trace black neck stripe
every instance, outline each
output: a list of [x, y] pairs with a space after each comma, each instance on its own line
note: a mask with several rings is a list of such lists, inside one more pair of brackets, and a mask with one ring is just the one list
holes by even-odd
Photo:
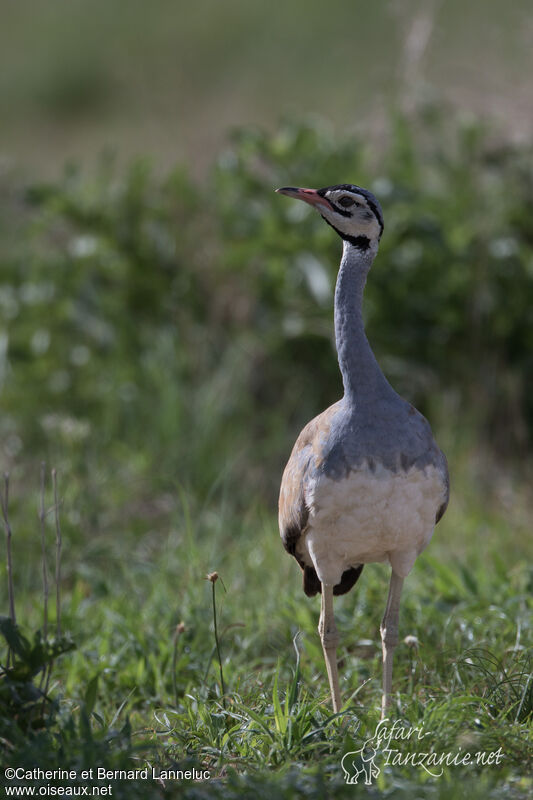
[[360, 250], [365, 251], [370, 247], [370, 240], [368, 237], [361, 235], [356, 237], [348, 235], [341, 234], [342, 238], [347, 241]]
[[323, 217], [327, 224], [334, 229], [337, 233], [343, 240], [347, 241], [357, 248], [363, 251], [367, 250], [370, 245], [370, 239], [363, 235], [357, 236], [353, 236], [346, 234], [342, 232], [325, 217]]

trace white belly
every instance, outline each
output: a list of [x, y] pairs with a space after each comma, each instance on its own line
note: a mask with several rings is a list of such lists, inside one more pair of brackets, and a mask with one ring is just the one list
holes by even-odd
[[409, 573], [417, 557], [430, 541], [435, 524], [436, 514], [445, 497], [445, 487], [441, 473], [435, 467], [429, 466], [422, 470], [413, 466], [409, 471], [392, 472], [381, 467], [373, 472], [364, 467], [352, 472], [344, 479], [337, 481], [321, 476], [309, 489], [305, 500], [310, 511], [308, 526], [299, 543], [300, 555], [306, 564], [313, 565], [321, 582], [334, 585], [340, 582], [343, 571], [351, 567], [370, 562], [389, 561], [394, 571], [404, 578]]

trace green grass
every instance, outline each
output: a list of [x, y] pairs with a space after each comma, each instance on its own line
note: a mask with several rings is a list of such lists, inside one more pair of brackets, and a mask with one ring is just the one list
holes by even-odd
[[[216, 791], [277, 796], [344, 796], [340, 759], [345, 752], [356, 749], [373, 731], [379, 718], [380, 666], [379, 623], [386, 597], [387, 569], [381, 565], [367, 566], [355, 591], [335, 602], [341, 638], [339, 652], [344, 711], [337, 718], [331, 713], [325, 673], [317, 631], [319, 601], [306, 599], [300, 588], [299, 567], [282, 551], [273, 514], [256, 506], [240, 517], [225, 511], [223, 504], [188, 507], [185, 494], [181, 503], [152, 529], [64, 544], [63, 625], [77, 643], [76, 651], [63, 655], [54, 666], [51, 694], [57, 704], [54, 723], [30, 736], [4, 732], [6, 764], [52, 763], [91, 766], [193, 765], [211, 770], [213, 782], [188, 787], [170, 783], [164, 793], [203, 798]], [[418, 647], [401, 643], [396, 654], [392, 717], [430, 732], [423, 745], [436, 753], [494, 751], [501, 747], [505, 757], [500, 766], [448, 767], [438, 779], [413, 766], [385, 767], [369, 794], [429, 797], [500, 796], [526, 797], [530, 790], [531, 742], [528, 735], [533, 699], [531, 648], [531, 590], [533, 586], [524, 506], [517, 505], [509, 514], [484, 506], [468, 481], [468, 468], [458, 460], [452, 507], [406, 583], [401, 620], [401, 636], [417, 636]], [[15, 531], [15, 588], [20, 622], [29, 630], [40, 625], [41, 596], [38, 579], [21, 592], [22, 552], [29, 553], [38, 536], [29, 518], [25, 530]], [[211, 586], [205, 575], [216, 568], [221, 578], [216, 584], [218, 624], [226, 697], [222, 697], [213, 626]], [[129, 781], [115, 784], [116, 796], [158, 796], [156, 785]], [[183, 620], [186, 630], [175, 639], [175, 626]], [[40, 565], [36, 554], [30, 568], [37, 573]], [[401, 752], [412, 752], [416, 745], [404, 745]], [[47, 532], [53, 554], [52, 524]]]

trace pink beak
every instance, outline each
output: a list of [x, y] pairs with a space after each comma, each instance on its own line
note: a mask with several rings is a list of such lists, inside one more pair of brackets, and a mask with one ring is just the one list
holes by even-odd
[[276, 192], [291, 197], [302, 200], [307, 203], [314, 206], [321, 205], [331, 209], [332, 207], [328, 200], [321, 196], [316, 190], [308, 188], [282, 187], [276, 190]]

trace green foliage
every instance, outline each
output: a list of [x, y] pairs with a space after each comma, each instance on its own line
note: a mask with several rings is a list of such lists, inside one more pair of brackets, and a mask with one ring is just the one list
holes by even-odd
[[[65, 653], [71, 651], [76, 646], [68, 636], [49, 640], [43, 638], [40, 630], [35, 633], [31, 643], [9, 617], [0, 617], [0, 631], [7, 645], [8, 663], [0, 667], [0, 734], [6, 741], [14, 725], [26, 734], [43, 727], [55, 711], [46, 692], [49, 681], [49, 674], [56, 659]], [[35, 680], [40, 675], [40, 686]]]

